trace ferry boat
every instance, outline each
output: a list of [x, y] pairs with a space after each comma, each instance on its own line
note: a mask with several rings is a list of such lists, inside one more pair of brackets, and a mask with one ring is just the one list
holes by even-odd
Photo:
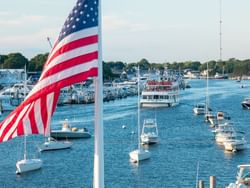
[[143, 107], [170, 107], [175, 106], [179, 104], [179, 85], [177, 81], [162, 80], [158, 81], [154, 80], [148, 80], [145, 85], [145, 87], [142, 92], [140, 100], [140, 105]]

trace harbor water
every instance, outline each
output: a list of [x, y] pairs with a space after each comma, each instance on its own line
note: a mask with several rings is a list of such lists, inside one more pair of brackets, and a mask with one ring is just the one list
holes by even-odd
[[[104, 143], [105, 175], [105, 188], [194, 188], [196, 184], [197, 164], [199, 163], [198, 179], [205, 181], [205, 187], [209, 187], [209, 176], [217, 176], [217, 188], [222, 188], [231, 182], [235, 181], [237, 165], [250, 163], [250, 148], [240, 152], [232, 153], [225, 152], [221, 147], [216, 144], [210, 127], [204, 121], [204, 117], [194, 115], [192, 111], [194, 104], [205, 101], [206, 91], [206, 80], [190, 80], [191, 89], [180, 91], [181, 102], [178, 106], [171, 108], [141, 108], [141, 125], [144, 118], [152, 118], [156, 117], [159, 131], [160, 143], [146, 147], [151, 153], [151, 158], [137, 165], [129, 161], [129, 152], [137, 148], [137, 96], [110, 102], [104, 103]], [[39, 156], [43, 161], [42, 169], [20, 175], [15, 174], [15, 162], [23, 157], [23, 138], [19, 137], [0, 144], [0, 187], [13, 188], [17, 187], [34, 188], [43, 188], [48, 187], [67, 188], [76, 187], [89, 188], [93, 187], [93, 166], [94, 138], [73, 140], [73, 145], [71, 149], [38, 153], [37, 148], [45, 139], [40, 135], [27, 136], [28, 157]], [[249, 110], [243, 110], [240, 103], [244, 97], [250, 96], [250, 82], [244, 81], [245, 88], [241, 88], [241, 84], [231, 80], [209, 80], [209, 92], [210, 106], [214, 111], [221, 110], [226, 112], [231, 116], [231, 120], [237, 130], [245, 132], [247, 140], [250, 144]], [[86, 127], [94, 135], [94, 104], [68, 105], [57, 107], [51, 123], [53, 129], [60, 129], [64, 119], [68, 119], [72, 126], [80, 128]], [[2, 119], [8, 114], [3, 114]], [[122, 128], [124, 124], [127, 128]]]

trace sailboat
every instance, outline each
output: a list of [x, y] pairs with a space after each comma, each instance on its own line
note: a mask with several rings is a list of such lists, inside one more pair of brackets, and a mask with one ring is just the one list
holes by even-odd
[[42, 167], [42, 163], [43, 163], [41, 159], [35, 158], [31, 159], [27, 159], [27, 146], [26, 135], [24, 135], [24, 159], [21, 160], [16, 163], [16, 169], [17, 167], [16, 174], [20, 174], [26, 172], [36, 170], [41, 168]]
[[[26, 135], [24, 135], [24, 159], [23, 159], [19, 161], [17, 161], [16, 166], [17, 170], [16, 171], [17, 174], [19, 174], [30, 171], [36, 170], [41, 168], [42, 166], [42, 160], [37, 158], [32, 159], [28, 159], [27, 156], [27, 142]], [[26, 71], [26, 63], [25, 66], [25, 84], [24, 82], [25, 86], [27, 81], [26, 76], [27, 76]]]
[[139, 83], [140, 79], [140, 75], [139, 68], [138, 66], [138, 83], [137, 81], [138, 87], [138, 119], [137, 117], [138, 123], [137, 121], [138, 129], [138, 149], [135, 150], [129, 153], [130, 158], [132, 162], [137, 163], [139, 163], [139, 161], [145, 160], [150, 158], [151, 157], [151, 153], [147, 150], [145, 150], [141, 147], [140, 132], [140, 81]]

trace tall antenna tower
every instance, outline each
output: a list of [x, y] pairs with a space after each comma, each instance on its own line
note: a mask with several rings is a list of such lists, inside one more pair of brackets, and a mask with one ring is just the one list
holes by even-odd
[[[220, 8], [219, 13], [219, 31], [220, 29], [219, 33], [220, 43], [219, 52], [220, 50], [219, 54], [220, 52], [219, 57], [220, 55], [219, 61], [221, 64], [222, 60], [222, 0], [219, 0], [219, 10]], [[222, 73], [224, 77], [224, 63], [222, 66]]]

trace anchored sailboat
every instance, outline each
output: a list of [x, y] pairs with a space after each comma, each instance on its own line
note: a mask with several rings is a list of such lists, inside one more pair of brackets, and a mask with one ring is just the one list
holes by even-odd
[[138, 69], [138, 84], [137, 82], [138, 86], [138, 112], [137, 116], [139, 117], [137, 117], [138, 123], [137, 121], [138, 133], [138, 149], [135, 150], [129, 153], [130, 158], [132, 162], [139, 163], [139, 161], [145, 160], [150, 158], [151, 156], [150, 152], [148, 150], [144, 150], [141, 146], [140, 131], [140, 81], [139, 83], [140, 79], [140, 75], [139, 66]]

